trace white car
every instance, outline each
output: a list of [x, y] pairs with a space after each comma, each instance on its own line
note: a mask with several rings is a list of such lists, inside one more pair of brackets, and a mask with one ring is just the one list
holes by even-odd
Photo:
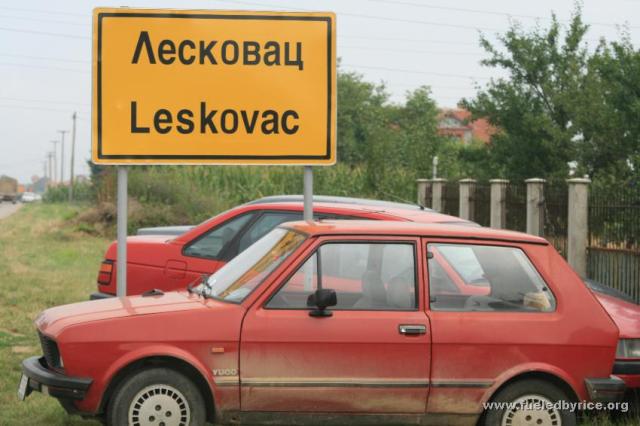
[[29, 203], [43, 200], [41, 196], [42, 195], [31, 192], [24, 192], [21, 197], [21, 201], [24, 203]]

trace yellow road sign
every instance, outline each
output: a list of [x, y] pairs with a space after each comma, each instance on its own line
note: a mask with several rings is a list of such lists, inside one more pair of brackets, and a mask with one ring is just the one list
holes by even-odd
[[335, 15], [331, 13], [292, 13], [268, 12], [152, 10], [113, 8], [97, 8], [93, 14], [93, 97], [92, 160], [100, 164], [273, 164], [330, 165], [336, 161], [336, 68]]

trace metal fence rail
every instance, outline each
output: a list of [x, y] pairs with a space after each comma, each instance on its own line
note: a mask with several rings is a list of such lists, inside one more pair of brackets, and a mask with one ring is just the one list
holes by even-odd
[[522, 183], [508, 183], [506, 190], [505, 200], [506, 216], [506, 229], [524, 232], [526, 232], [526, 199], [527, 195], [526, 190], [526, 184]]
[[640, 303], [640, 251], [621, 249], [615, 249], [599, 247], [587, 247], [588, 256], [587, 273], [589, 278], [617, 289], [632, 297], [636, 303]]
[[592, 188], [589, 200], [589, 242], [587, 264], [588, 277], [620, 290], [633, 297], [636, 302], [640, 304], [640, 186], [626, 186], [616, 187], [606, 186], [598, 186]]
[[478, 183], [475, 188], [474, 199], [474, 221], [483, 226], [490, 226], [490, 206], [491, 188], [489, 183]]
[[566, 183], [548, 184], [544, 190], [544, 203], [545, 207], [544, 212], [544, 237], [551, 242], [559, 253], [565, 258], [567, 257], [568, 212], [568, 187]]
[[444, 200], [443, 212], [450, 215], [455, 216], [459, 216], [459, 186], [458, 182], [447, 182], [443, 187], [443, 202]]

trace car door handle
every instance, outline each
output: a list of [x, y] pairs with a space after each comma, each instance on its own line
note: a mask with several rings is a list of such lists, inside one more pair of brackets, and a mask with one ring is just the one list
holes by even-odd
[[426, 327], [427, 326], [418, 324], [419, 325], [402, 325], [402, 324], [398, 326], [399, 332], [400, 334], [409, 335], [415, 335], [426, 334]]

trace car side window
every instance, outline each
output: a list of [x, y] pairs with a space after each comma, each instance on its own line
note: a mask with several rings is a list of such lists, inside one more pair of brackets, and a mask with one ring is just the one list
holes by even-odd
[[327, 243], [322, 245], [312, 256], [308, 258], [273, 296], [265, 307], [275, 309], [308, 309], [307, 302], [308, 296], [320, 288], [336, 290], [337, 304], [332, 310], [413, 310], [417, 309], [415, 255], [415, 246], [411, 243], [379, 243]]
[[201, 257], [213, 259], [218, 259], [223, 250], [233, 239], [238, 233], [253, 217], [253, 213], [249, 213], [231, 219], [223, 223], [189, 245], [184, 250], [184, 255], [189, 256]]
[[238, 243], [238, 249], [236, 255], [240, 253], [280, 224], [291, 221], [302, 220], [302, 212], [265, 212], [247, 229], [241, 237]]
[[520, 248], [480, 245], [448, 244], [435, 243], [428, 245], [429, 260], [428, 261], [430, 300], [431, 309], [445, 311], [503, 311], [548, 312], [555, 310], [556, 302], [553, 294], [531, 262]]

